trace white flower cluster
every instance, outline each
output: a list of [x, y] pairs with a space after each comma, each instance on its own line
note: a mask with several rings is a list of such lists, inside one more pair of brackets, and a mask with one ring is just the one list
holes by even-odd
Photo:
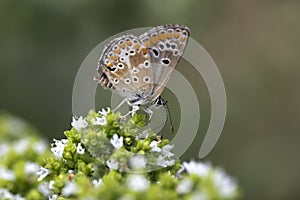
[[0, 179], [2, 179], [6, 180], [11, 181], [15, 179], [15, 173], [12, 171], [4, 167], [0, 167]]
[[121, 135], [119, 138], [117, 134], [115, 134], [114, 133], [113, 138], [110, 139], [110, 143], [115, 147], [113, 148], [120, 149], [123, 145], [123, 138]]
[[[157, 145], [153, 145], [152, 150], [152, 151], [156, 151], [161, 152], [161, 155], [158, 156], [157, 163], [158, 166], [165, 167], [171, 166], [175, 164], [175, 160], [173, 158], [174, 154], [171, 151], [174, 146], [175, 145], [166, 145], [160, 149]], [[150, 145], [151, 147], [151, 144]]]
[[131, 189], [129, 190], [140, 192], [146, 191], [148, 188], [150, 184], [149, 180], [147, 180], [143, 175], [137, 174], [133, 174], [135, 175], [130, 175], [127, 179], [127, 187]]
[[79, 132], [80, 131], [88, 126], [88, 123], [81, 115], [77, 120], [74, 116], [72, 119], [71, 125]]
[[64, 147], [66, 146], [68, 141], [67, 139], [63, 139], [59, 140], [54, 139], [54, 143], [51, 144], [51, 150], [54, 155], [56, 158], [57, 159], [61, 159], [64, 151]]
[[[205, 163], [192, 161], [190, 162], [184, 162], [183, 165], [183, 170], [180, 170], [180, 174], [184, 169], [188, 174], [193, 174], [205, 179], [210, 179], [214, 188], [219, 194], [222, 198], [229, 198], [233, 196], [234, 196], [237, 191], [238, 187], [236, 181], [230, 177], [221, 169], [217, 168], [218, 169], [213, 169], [211, 165], [209, 163]], [[177, 188], [177, 192], [181, 194], [190, 193], [192, 189], [193, 185], [193, 183], [190, 179], [186, 178], [179, 183], [179, 184]], [[198, 198], [195, 199], [207, 199], [205, 198], [209, 195], [204, 193], [206, 192], [205, 191], [201, 191], [203, 192], [196, 194], [198, 195], [194, 194], [193, 195]]]
[[25, 198], [21, 197], [19, 194], [15, 195], [11, 193], [6, 189], [0, 188], [0, 199], [4, 199], [15, 200], [25, 200]]

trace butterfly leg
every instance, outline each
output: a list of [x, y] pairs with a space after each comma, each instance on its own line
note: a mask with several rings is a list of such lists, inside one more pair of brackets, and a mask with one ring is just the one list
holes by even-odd
[[150, 123], [153, 113], [153, 111], [151, 109], [147, 108], [143, 108], [143, 109], [149, 116], [149, 121]]
[[122, 116], [121, 117], [121, 118], [126, 119], [127, 116], [131, 114], [132, 117], [140, 108], [139, 106], [134, 105], [133, 107], [132, 105], [132, 110], [130, 111], [126, 114]]
[[116, 112], [126, 101], [124, 98], [117, 106], [117, 107], [113, 109], [113, 112]]

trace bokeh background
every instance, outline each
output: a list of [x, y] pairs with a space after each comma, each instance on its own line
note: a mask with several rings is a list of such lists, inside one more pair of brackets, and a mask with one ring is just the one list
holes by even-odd
[[[300, 199], [299, 185], [300, 181], [300, 128], [299, 124], [300, 114], [300, 96], [299, 89], [300, 61], [299, 57], [300, 47], [300, 1], [292, 0], [281, 1], [277, 0], [240, 0], [215, 1], [205, 0], [131, 0], [117, 1], [47, 0], [43, 1], [33, 0], [22, 1], [14, 0], [1, 0], [0, 8], [0, 110], [22, 117], [32, 124], [48, 139], [63, 137], [63, 131], [69, 128], [72, 115], [72, 88], [76, 73], [87, 54], [100, 42], [113, 35], [132, 28], [154, 26], [167, 23], [181, 23], [189, 26], [192, 32], [192, 37], [205, 47], [218, 66], [224, 80], [228, 99], [228, 109], [226, 123], [220, 139], [211, 153], [204, 159], [223, 167], [232, 175], [236, 177], [243, 189], [244, 199]], [[197, 81], [191, 81], [201, 100], [201, 115], [200, 132], [205, 132], [210, 115], [209, 96], [200, 75]], [[203, 138], [201, 134], [184, 155], [183, 159], [197, 158], [198, 150]], [[183, 59], [178, 68], [187, 78], [193, 71]], [[169, 103], [176, 122], [176, 112], [178, 101], [170, 99]]]

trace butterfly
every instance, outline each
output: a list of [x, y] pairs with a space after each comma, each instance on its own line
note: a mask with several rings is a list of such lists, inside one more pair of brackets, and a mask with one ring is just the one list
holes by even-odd
[[176, 24], [169, 24], [155, 27], [148, 31], [138, 36], [130, 34], [124, 35], [114, 39], [104, 48], [99, 60], [97, 69], [98, 75], [95, 79], [102, 86], [115, 92], [121, 96], [123, 100], [115, 110], [121, 106], [124, 102], [133, 107], [132, 114], [141, 108], [150, 115], [149, 120], [153, 112], [151, 109], [154, 106], [164, 105], [166, 102], [160, 97], [170, 77], [181, 57], [188, 42], [190, 31], [187, 26]]

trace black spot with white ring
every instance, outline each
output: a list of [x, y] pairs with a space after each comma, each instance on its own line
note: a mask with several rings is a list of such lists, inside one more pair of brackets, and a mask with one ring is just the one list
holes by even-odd
[[161, 62], [163, 65], [168, 66], [170, 63], [170, 59], [166, 58], [163, 58], [162, 57]]
[[127, 78], [124, 80], [125, 84], [129, 84], [130, 83], [130, 79], [128, 78]]
[[147, 59], [144, 63], [144, 67], [147, 68], [151, 65], [150, 64], [148, 60]]
[[135, 76], [132, 78], [133, 83], [134, 82], [135, 83], [139, 82], [139, 78]]
[[115, 78], [114, 81], [114, 83], [118, 84], [119, 83], [119, 79], [117, 78]]
[[158, 44], [160, 45], [158, 45], [160, 50], [164, 50], [165, 46], [161, 43]]
[[133, 55], [131, 56], [135, 55], [135, 51], [134, 50], [130, 50], [129, 53], [129, 55]]
[[156, 48], [152, 48], [152, 52], [154, 56], [154, 57], [158, 58], [159, 56], [159, 52]]
[[147, 76], [146, 75], [143, 79], [143, 80], [145, 83], [149, 83], [150, 82], [150, 78]]
[[124, 64], [122, 63], [118, 63], [118, 65], [117, 65], [119, 69], [124, 69]]
[[179, 56], [180, 53], [177, 49], [173, 51], [173, 55], [175, 56]]

